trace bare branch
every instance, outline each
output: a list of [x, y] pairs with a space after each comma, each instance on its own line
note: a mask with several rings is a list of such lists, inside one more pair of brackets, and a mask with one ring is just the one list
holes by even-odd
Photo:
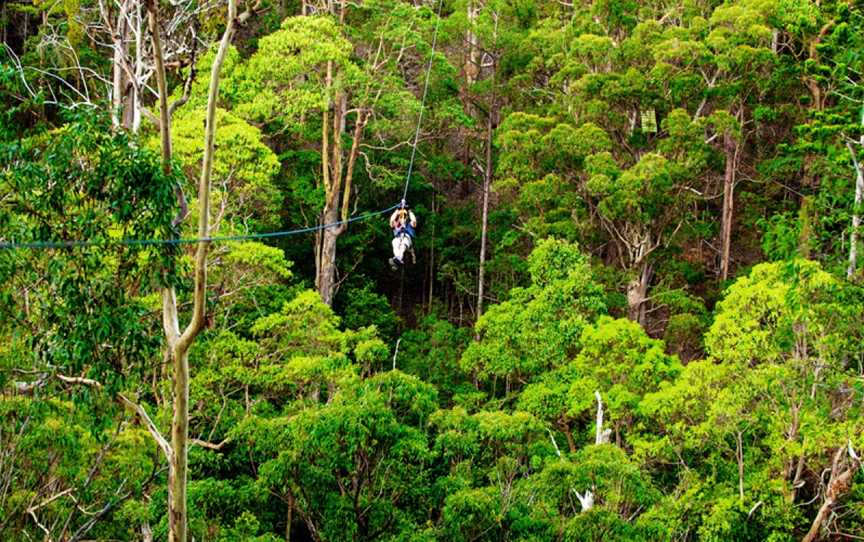
[[[183, 90], [183, 94], [180, 99], [170, 104], [168, 111], [169, 116], [173, 116], [174, 112], [180, 107], [186, 104], [190, 98], [191, 88], [197, 73], [196, 66], [196, 49], [194, 46], [191, 51], [190, 67], [189, 74], [184, 84]], [[193, 41], [195, 38], [194, 26], [192, 30], [193, 36]]]
[[222, 449], [225, 445], [232, 441], [229, 437], [216, 444], [195, 438], [190, 439], [190, 443], [208, 449], [217, 451]]
[[81, 377], [71, 377], [60, 374], [54, 375], [60, 380], [67, 383], [74, 384], [84, 385], [97, 388], [98, 389], [102, 389], [102, 384], [95, 380], [87, 378]]
[[163, 452], [167, 460], [170, 462], [173, 454], [170, 444], [161, 433], [147, 413], [143, 406], [134, 402], [122, 394], [118, 394], [119, 399], [133, 409], [139, 416], [145, 424], [153, 437]]

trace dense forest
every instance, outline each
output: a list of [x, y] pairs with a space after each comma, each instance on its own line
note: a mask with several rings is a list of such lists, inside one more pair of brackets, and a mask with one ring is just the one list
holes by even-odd
[[[8, 0], [0, 5], [0, 539], [12, 541], [531, 541], [864, 541], [864, 273], [859, 255], [864, 192], [864, 5], [849, 0]], [[400, 265], [394, 258], [391, 216], [405, 201], [416, 218], [416, 234]]]

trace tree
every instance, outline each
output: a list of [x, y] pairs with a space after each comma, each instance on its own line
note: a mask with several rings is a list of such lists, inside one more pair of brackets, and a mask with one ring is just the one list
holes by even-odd
[[[169, 269], [173, 258], [163, 250], [152, 246], [116, 244], [118, 240], [133, 237], [160, 238], [170, 233], [176, 174], [164, 174], [158, 157], [125, 134], [112, 132], [108, 117], [74, 118], [60, 128], [1, 146], [5, 166], [0, 172], [0, 189], [5, 195], [0, 211], [6, 241], [48, 243], [52, 250], [0, 250], [0, 334], [4, 339], [0, 354], [5, 392], [0, 404], [4, 410], [3, 454], [10, 459], [1, 472], [11, 493], [4, 490], [0, 529], [10, 540], [22, 536], [80, 538], [107, 528], [118, 509], [146, 497], [163, 472], [157, 456], [140, 439], [144, 428], [130, 424], [118, 407], [128, 389], [148, 380], [150, 360], [158, 359], [159, 342], [146, 318], [149, 308], [145, 296], [158, 289], [160, 270]], [[136, 530], [147, 525], [147, 520], [128, 526]]]
[[[734, 491], [738, 515], [747, 515], [746, 503], [764, 502], [763, 521], [770, 523], [779, 510], [807, 495], [823, 496], [813, 512], [812, 528], [798, 517], [796, 524], [772, 526], [779, 532], [817, 532], [823, 528], [826, 510], [836, 505], [845, 486], [843, 480], [858, 468], [855, 456], [857, 406], [850, 402], [836, 403], [837, 394], [844, 396], [859, 369], [848, 365], [848, 354], [860, 352], [861, 340], [856, 327], [862, 308], [859, 292], [844, 285], [813, 262], [798, 260], [790, 262], [759, 265], [730, 288], [705, 339], [710, 361], [690, 363], [675, 383], [647, 397], [641, 407], [645, 415], [659, 423], [666, 437], [642, 448], [650, 455], [665, 449], [698, 471], [721, 468], [729, 481], [727, 489], [705, 487], [705, 491]], [[825, 468], [834, 474], [824, 487], [822, 479], [809, 479], [807, 472], [820, 472]], [[771, 446], [764, 450], [749, 444], [757, 437]], [[720, 525], [705, 524], [704, 529], [721, 529]], [[723, 467], [732, 457], [733, 468]]]
[[506, 395], [514, 387], [522, 387], [534, 376], [563, 364], [578, 351], [580, 335], [596, 316], [606, 311], [602, 291], [594, 280], [590, 268], [577, 247], [569, 243], [549, 239], [539, 244], [529, 257], [532, 285], [526, 288], [516, 288], [510, 291], [510, 299], [490, 308], [474, 327], [480, 339], [471, 344], [463, 354], [460, 363], [463, 369], [479, 381], [487, 382], [491, 379], [494, 387], [499, 379], [503, 379], [503, 391]]
[[[194, 289], [192, 317], [181, 334], [180, 329], [177, 299], [174, 286], [166, 285], [162, 290], [162, 320], [170, 360], [173, 366], [172, 381], [173, 412], [170, 443], [148, 419], [148, 427], [169, 461], [169, 489], [168, 494], [169, 540], [173, 542], [185, 542], [187, 538], [187, 492], [189, 401], [189, 348], [205, 324], [207, 276], [207, 256], [210, 232], [210, 186], [215, 152], [216, 114], [220, 71], [235, 29], [237, 13], [235, 0], [228, 0], [226, 24], [211, 70], [208, 92], [204, 134], [204, 150], [198, 190], [198, 214], [197, 247], [194, 260]], [[172, 157], [172, 144], [170, 126], [170, 112], [163, 54], [158, 29], [158, 14], [155, 1], [151, 0], [148, 9], [158, 91], [159, 121], [163, 168], [170, 172]], [[139, 408], [139, 414], [147, 415]]]
[[573, 360], [559, 368], [543, 375], [538, 381], [528, 385], [519, 398], [519, 407], [549, 422], [565, 434], [571, 452], [577, 452], [577, 443], [573, 429], [591, 427], [592, 411], [596, 406], [594, 393], [599, 391], [604, 401], [604, 417], [611, 427], [617, 445], [624, 445], [624, 432], [637, 425], [638, 406], [644, 395], [656, 390], [665, 382], [674, 380], [682, 368], [676, 358], [664, 354], [662, 342], [649, 338], [638, 325], [629, 320], [601, 317], [596, 324], [585, 328], [579, 340], [581, 348]]

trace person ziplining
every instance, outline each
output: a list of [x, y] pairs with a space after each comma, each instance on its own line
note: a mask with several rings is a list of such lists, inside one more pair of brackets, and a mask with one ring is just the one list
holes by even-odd
[[112, 238], [16, 241], [0, 236], [0, 250], [38, 249], [69, 249], [79, 247], [110, 246], [157, 246], [195, 244], [205, 241], [209, 243], [273, 239], [318, 232], [329, 228], [342, 227], [347, 224], [366, 220], [395, 210], [389, 219], [394, 236], [392, 243], [393, 257], [389, 259], [390, 266], [396, 271], [404, 262], [405, 253], [410, 251], [412, 263], [416, 263], [416, 256], [413, 250], [413, 244], [417, 222], [416, 217], [406, 202], [409, 187], [412, 178], [429, 87], [431, 72], [436, 51], [443, 0], [439, 0], [436, 15], [435, 25], [429, 58], [427, 64], [419, 111], [411, 148], [411, 153], [401, 202], [385, 209], [370, 212], [325, 224], [287, 230], [219, 236], [154, 238], [134, 238], [116, 239]]
[[413, 248], [413, 242], [415, 235], [417, 224], [417, 220], [415, 215], [404, 199], [390, 217], [390, 226], [393, 231], [394, 237], [392, 241], [393, 257], [389, 259], [390, 266], [394, 271], [404, 264], [404, 259], [406, 251], [411, 253], [412, 263], [416, 263], [416, 257]]

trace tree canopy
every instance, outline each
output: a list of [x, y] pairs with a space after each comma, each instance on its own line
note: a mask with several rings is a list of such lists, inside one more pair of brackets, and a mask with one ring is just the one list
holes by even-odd
[[[0, 540], [411, 542], [816, 541], [864, 539], [864, 330], [864, 274], [860, 260], [864, 203], [864, 7], [845, 0], [434, 0], [213, 0], [69, 0], [57, 3], [17, 0], [0, 7]], [[392, 270], [390, 214], [405, 199], [418, 221], [410, 256]]]

